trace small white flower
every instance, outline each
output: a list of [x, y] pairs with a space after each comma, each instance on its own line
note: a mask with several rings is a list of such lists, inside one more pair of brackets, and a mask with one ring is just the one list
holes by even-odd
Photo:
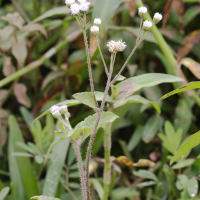
[[96, 25], [100, 25], [101, 23], [101, 19], [99, 18], [95, 18], [94, 21], [95, 26]]
[[79, 14], [80, 9], [79, 4], [75, 3], [76, 4], [72, 4], [70, 8], [71, 12], [72, 15], [76, 15]]
[[85, 12], [89, 10], [90, 4], [90, 2], [83, 2], [85, 3], [80, 3], [79, 7], [80, 11], [81, 11]]
[[90, 30], [94, 36], [98, 35], [99, 31], [99, 27], [97, 26], [92, 26], [90, 29]]
[[71, 5], [75, 3], [75, 0], [65, 0], [65, 4], [67, 5]]
[[157, 13], [154, 14], [153, 20], [155, 24], [156, 24], [162, 20], [162, 14], [161, 14], [157, 12]]
[[59, 118], [60, 116], [60, 110], [59, 106], [55, 105], [51, 107], [50, 110], [51, 114], [56, 118]]
[[152, 26], [152, 22], [147, 20], [143, 22], [143, 27], [144, 31], [149, 31], [150, 30]]
[[84, 3], [88, 1], [86, 0], [77, 0], [80, 2], [78, 3]]
[[111, 41], [107, 43], [108, 50], [112, 53], [115, 53], [119, 51], [124, 51], [124, 50], [127, 46], [124, 41], [123, 43], [122, 40], [117, 41], [111, 40]]
[[139, 7], [138, 12], [140, 17], [143, 17], [147, 12], [147, 8], [145, 7], [141, 7], [143, 6]]
[[63, 105], [59, 107], [59, 111], [63, 114], [64, 114], [68, 112], [68, 108], [67, 105]]

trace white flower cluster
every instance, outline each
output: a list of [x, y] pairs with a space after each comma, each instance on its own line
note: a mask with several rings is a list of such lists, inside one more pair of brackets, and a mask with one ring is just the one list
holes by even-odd
[[100, 18], [96, 18], [95, 17], [94, 22], [95, 25], [90, 28], [90, 30], [94, 36], [97, 36], [99, 33], [99, 25], [101, 25], [101, 19]]
[[111, 40], [111, 41], [107, 43], [108, 50], [112, 53], [115, 53], [121, 51], [121, 52], [125, 50], [124, 49], [128, 46], [121, 40], [117, 41]]
[[68, 112], [68, 108], [67, 105], [65, 105], [59, 106], [55, 105], [51, 107], [50, 110], [51, 114], [57, 119], [62, 115], [60, 114], [66, 114]]
[[87, 12], [88, 11], [90, 6], [90, 2], [87, 2], [87, 0], [78, 0], [79, 2], [80, 3], [76, 3], [75, 0], [66, 0], [65, 3], [69, 8], [70, 6], [71, 13], [72, 15], [76, 15], [79, 14], [80, 11], [85, 12]]
[[[153, 25], [151, 21], [146, 20], [146, 21], [143, 22], [143, 30], [145, 31], [149, 31], [151, 29], [152, 25]], [[138, 13], [141, 18], [145, 17], [144, 16], [147, 12], [147, 8], [142, 6], [138, 8]], [[157, 13], [154, 14], [153, 20], [154, 24], [156, 24], [162, 20], [162, 16], [161, 14], [157, 12]]]

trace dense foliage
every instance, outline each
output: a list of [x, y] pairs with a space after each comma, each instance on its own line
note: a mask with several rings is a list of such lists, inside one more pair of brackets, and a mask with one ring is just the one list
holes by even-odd
[[[73, 146], [68, 139], [61, 137], [59, 131], [55, 131], [56, 121], [47, 110], [53, 105], [62, 102], [68, 104], [72, 128], [94, 113], [90, 102], [84, 102], [87, 106], [81, 104], [82, 100], [74, 94], [90, 90], [87, 63], [82, 33], [74, 17], [70, 15], [70, 11], [63, 1], [54, 0], [42, 1], [14, 0], [10, 1], [0, 1], [0, 144], [0, 200], [24, 200], [32, 198], [41, 200], [56, 199], [82, 199], [80, 188], [78, 167]], [[127, 87], [134, 91], [134, 95], [114, 104], [113, 111], [112, 135], [112, 178], [110, 188], [110, 199], [114, 200], [129, 199], [200, 199], [199, 186], [200, 165], [199, 150], [199, 132], [200, 102], [199, 91], [187, 90], [199, 88], [199, 83], [191, 83], [181, 89], [170, 92], [179, 87], [200, 79], [200, 23], [200, 6], [197, 0], [151, 0], [142, 1], [148, 7], [149, 15], [145, 16], [148, 20], [156, 12], [162, 13], [164, 18], [162, 23], [152, 29], [135, 53], [118, 81], [106, 101], [109, 103], [111, 98], [118, 98], [121, 90]], [[100, 28], [100, 43], [107, 65], [109, 65], [110, 53], [106, 47], [106, 43], [113, 39], [126, 41], [127, 49], [117, 55], [113, 74], [117, 74], [135, 44], [137, 35], [139, 31], [140, 18], [137, 14], [137, 8], [141, 6], [141, 1], [101, 0], [91, 0], [91, 7], [87, 16], [87, 20], [92, 22], [88, 26], [88, 34], [94, 18], [99, 17], [102, 21]], [[103, 191], [103, 179], [104, 153], [103, 141], [104, 127], [98, 130], [92, 150], [92, 159], [90, 163], [90, 183], [92, 199], [102, 199]], [[89, 42], [95, 88], [97, 97], [100, 101], [106, 84], [106, 76], [95, 39], [91, 33]], [[85, 159], [88, 139], [84, 138], [84, 142], [81, 149], [83, 161]], [[43, 118], [33, 121], [43, 113]], [[188, 137], [197, 132], [194, 136], [185, 141]], [[170, 166], [170, 160], [177, 162]], [[181, 82], [183, 77], [187, 82]], [[36, 195], [45, 195], [40, 198]], [[108, 104], [105, 110], [109, 110]], [[102, 119], [102, 126], [105, 125]]]

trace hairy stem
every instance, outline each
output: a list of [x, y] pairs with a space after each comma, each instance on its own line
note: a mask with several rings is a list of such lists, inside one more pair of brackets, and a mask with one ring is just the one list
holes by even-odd
[[111, 164], [110, 160], [111, 150], [111, 123], [105, 126], [104, 137], [104, 155], [105, 159], [104, 170], [104, 189], [103, 200], [107, 200], [108, 199], [110, 183], [111, 183]]
[[92, 72], [90, 57], [90, 55], [88, 43], [87, 37], [86, 26], [86, 15], [84, 15], [84, 27], [82, 28], [83, 32], [85, 46], [87, 58], [88, 67], [89, 77], [91, 89], [91, 92], [94, 94], [95, 104], [98, 109], [98, 105], [94, 92], [94, 86]]
[[89, 163], [91, 155], [92, 146], [94, 141], [95, 136], [97, 132], [98, 127], [103, 111], [103, 109], [105, 105], [107, 95], [110, 88], [110, 84], [112, 75], [112, 71], [114, 63], [114, 59], [116, 55], [117, 54], [112, 54], [111, 57], [111, 62], [110, 71], [107, 82], [103, 98], [99, 112], [97, 114], [97, 118], [90, 138], [87, 150], [86, 159], [85, 170], [86, 178], [87, 196], [87, 200], [88, 200], [92, 199], [90, 197], [89, 178]]
[[84, 200], [87, 200], [87, 196], [86, 185], [84, 173], [84, 169], [83, 167], [81, 155], [80, 150], [79, 144], [78, 146], [77, 142], [73, 142], [73, 144], [77, 157], [78, 164], [80, 176], [80, 179], [82, 191], [83, 197]]
[[98, 36], [96, 36], [96, 39], [98, 47], [102, 60], [102, 61], [104, 65], [105, 71], [108, 77], [109, 74], [108, 69], [103, 56], [100, 46]]

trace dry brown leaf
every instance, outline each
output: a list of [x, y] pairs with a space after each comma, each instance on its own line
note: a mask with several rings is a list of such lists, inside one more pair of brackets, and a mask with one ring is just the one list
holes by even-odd
[[90, 46], [89, 44], [90, 50], [90, 56], [92, 57], [94, 54], [98, 46], [97, 47], [97, 43], [95, 37], [90, 37]]
[[25, 85], [20, 83], [16, 83], [14, 86], [14, 93], [16, 97], [18, 102], [27, 107], [30, 107], [31, 106], [31, 102], [29, 98], [27, 97], [26, 93], [27, 89]]
[[200, 63], [197, 62], [190, 58], [183, 58], [179, 64], [180, 67], [183, 65], [189, 69], [194, 75], [196, 78], [200, 79]]
[[182, 27], [184, 23], [183, 18], [184, 11], [185, 9], [185, 4], [183, 0], [173, 0], [172, 5], [175, 11], [179, 16], [180, 27], [181, 26]]
[[27, 49], [25, 44], [21, 43], [14, 43], [12, 47], [12, 53], [17, 60], [20, 67], [23, 67], [24, 64], [27, 56]]
[[185, 45], [183, 47], [179, 48], [178, 52], [177, 53], [178, 57], [178, 61], [179, 61], [184, 57], [188, 55], [193, 48], [195, 44], [197, 44], [200, 40], [200, 30], [195, 30], [197, 31], [193, 31], [187, 35], [184, 39], [184, 41]]
[[134, 163], [125, 156], [122, 156], [115, 158], [114, 162], [115, 161], [119, 163], [123, 164], [127, 166], [142, 167], [152, 167], [156, 164], [155, 163], [150, 161], [150, 160], [145, 159], [141, 159], [136, 163]]
[[5, 57], [4, 59], [3, 66], [3, 70], [2, 71], [5, 77], [6, 76], [7, 77], [8, 76], [15, 72], [15, 69], [13, 65], [10, 57]]
[[132, 17], [136, 16], [135, 15], [135, 6], [133, 1], [127, 1], [129, 2], [125, 2], [125, 3], [127, 6], [129, 10], [129, 15]]
[[164, 17], [162, 25], [162, 27], [163, 29], [166, 25], [170, 15], [170, 12], [173, 0], [168, 0], [168, 1], [165, 6], [164, 11]]

